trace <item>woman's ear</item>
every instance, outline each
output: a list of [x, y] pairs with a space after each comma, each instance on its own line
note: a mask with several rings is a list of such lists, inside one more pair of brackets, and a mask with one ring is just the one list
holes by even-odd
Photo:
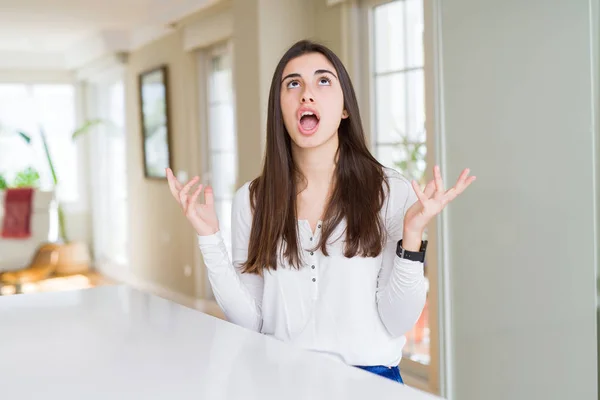
[[349, 116], [347, 111], [344, 109], [342, 113], [342, 119], [345, 119], [349, 117], [347, 116]]

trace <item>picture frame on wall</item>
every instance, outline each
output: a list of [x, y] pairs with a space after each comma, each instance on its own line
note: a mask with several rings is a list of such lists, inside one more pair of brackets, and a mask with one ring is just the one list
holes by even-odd
[[142, 135], [143, 157], [145, 177], [149, 179], [166, 179], [166, 168], [172, 168], [172, 162], [170, 122], [169, 101], [168, 68], [165, 64], [139, 74], [139, 94], [140, 118]]

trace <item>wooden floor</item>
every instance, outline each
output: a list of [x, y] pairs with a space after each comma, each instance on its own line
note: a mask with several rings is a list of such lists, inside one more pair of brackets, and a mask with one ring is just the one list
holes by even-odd
[[0, 286], [0, 295], [7, 295], [31, 293], [85, 289], [105, 285], [111, 285], [115, 283], [94, 271], [79, 274], [55, 276], [32, 283], [23, 284], [20, 288], [12, 285]]
[[[107, 285], [119, 284], [120, 283], [112, 280], [92, 270], [89, 272], [69, 275], [53, 276], [49, 278], [32, 283], [23, 284], [20, 288], [12, 285], [0, 285], [0, 296], [5, 296], [19, 294], [37, 293], [44, 292], [52, 292], [84, 289]], [[218, 318], [224, 319], [225, 317], [221, 309], [214, 300], [201, 300], [197, 299], [190, 302], [185, 302], [181, 304], [184, 306], [197, 309], [203, 312]], [[166, 298], [175, 302], [181, 301], [181, 299], [172, 298], [166, 293], [153, 293], [159, 296]]]

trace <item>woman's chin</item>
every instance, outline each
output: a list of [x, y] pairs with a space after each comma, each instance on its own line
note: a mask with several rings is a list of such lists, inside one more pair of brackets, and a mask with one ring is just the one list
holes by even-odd
[[312, 134], [308, 135], [298, 132], [292, 137], [292, 140], [297, 147], [302, 148], [311, 148], [316, 147], [322, 142], [316, 132]]
[[315, 148], [320, 146], [328, 142], [331, 137], [326, 137], [323, 135], [318, 132], [318, 130], [309, 134], [301, 132], [295, 132], [292, 140], [297, 147], [302, 149], [306, 149]]

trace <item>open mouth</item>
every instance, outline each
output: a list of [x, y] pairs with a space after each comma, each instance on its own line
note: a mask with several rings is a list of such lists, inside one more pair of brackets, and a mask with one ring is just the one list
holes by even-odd
[[319, 118], [318, 113], [312, 110], [304, 109], [299, 112], [299, 119], [298, 124], [300, 132], [305, 135], [309, 135], [314, 133], [318, 128], [319, 122]]

